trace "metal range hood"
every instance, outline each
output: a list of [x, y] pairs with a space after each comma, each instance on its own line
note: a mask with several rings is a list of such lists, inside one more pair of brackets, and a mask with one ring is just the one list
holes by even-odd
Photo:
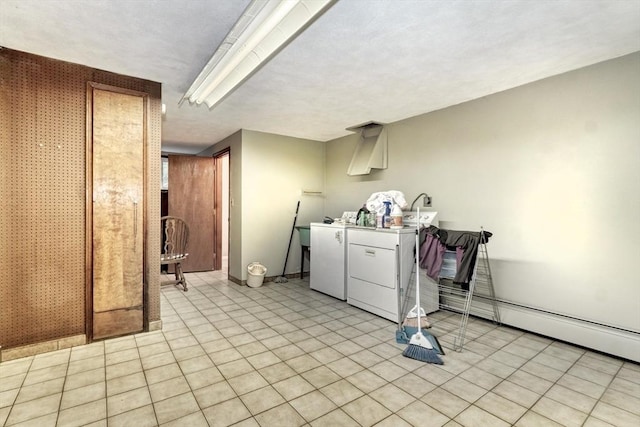
[[348, 169], [347, 174], [351, 176], [362, 175], [366, 175], [370, 173], [372, 169], [387, 169], [388, 143], [386, 129], [383, 124], [375, 122], [368, 122], [363, 124], [347, 128], [347, 130], [360, 133], [360, 137], [358, 142]]

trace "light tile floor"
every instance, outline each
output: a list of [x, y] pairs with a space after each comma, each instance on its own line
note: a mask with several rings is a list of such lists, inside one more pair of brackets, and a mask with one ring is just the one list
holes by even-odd
[[[507, 327], [476, 319], [470, 319], [464, 352], [447, 351], [442, 366], [427, 364], [401, 356], [406, 345], [395, 344], [395, 324], [308, 289], [308, 280], [291, 279], [285, 284], [267, 283], [255, 290], [228, 282], [220, 272], [187, 274], [190, 288], [186, 293], [171, 286], [162, 288], [163, 330], [110, 340], [7, 362], [0, 363], [0, 424], [11, 426], [228, 426], [511, 426], [640, 426], [640, 365]], [[449, 349], [459, 321], [458, 315], [441, 311], [431, 316], [433, 331]]]

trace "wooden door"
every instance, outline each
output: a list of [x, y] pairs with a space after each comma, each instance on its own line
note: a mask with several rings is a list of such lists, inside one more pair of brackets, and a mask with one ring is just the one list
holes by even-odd
[[169, 156], [169, 166], [168, 209], [169, 215], [184, 218], [190, 229], [188, 248], [189, 257], [182, 265], [184, 272], [210, 271], [214, 269], [214, 159], [210, 157], [182, 156]]
[[98, 85], [91, 85], [90, 91], [92, 142], [91, 140], [92, 196], [91, 232], [92, 236], [92, 276], [93, 338], [96, 339], [143, 331], [143, 294], [144, 168], [146, 101], [144, 94], [136, 94]]

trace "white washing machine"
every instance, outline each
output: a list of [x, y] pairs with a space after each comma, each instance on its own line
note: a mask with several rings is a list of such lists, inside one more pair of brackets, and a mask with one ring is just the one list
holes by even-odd
[[319, 223], [310, 223], [310, 288], [345, 301], [347, 297], [346, 284], [346, 264], [347, 230], [352, 224], [335, 222], [331, 224]]

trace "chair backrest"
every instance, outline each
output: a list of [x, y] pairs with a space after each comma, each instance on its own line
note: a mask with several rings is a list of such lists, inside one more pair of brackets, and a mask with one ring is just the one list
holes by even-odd
[[189, 228], [182, 218], [169, 216], [161, 217], [161, 227], [163, 235], [163, 244], [162, 259], [168, 261], [187, 258], [187, 249], [189, 237]]

